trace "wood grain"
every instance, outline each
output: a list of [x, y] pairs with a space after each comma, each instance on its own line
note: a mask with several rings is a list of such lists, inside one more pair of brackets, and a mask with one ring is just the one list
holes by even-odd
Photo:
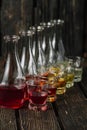
[[23, 130], [61, 130], [57, 121], [55, 114], [51, 105], [49, 104], [50, 105], [49, 108], [50, 106], [49, 110], [45, 111], [47, 112], [43, 112], [37, 111], [39, 112], [33, 111], [32, 111], [25, 109], [21, 109], [20, 112], [21, 128]]
[[15, 111], [10, 109], [8, 109], [0, 108], [0, 130], [17, 130], [16, 121], [15, 115]]
[[65, 94], [64, 99], [62, 99], [56, 102], [56, 110], [58, 115], [60, 119], [60, 121], [62, 125], [64, 130], [86, 130], [87, 128], [87, 123], [86, 125], [87, 117], [87, 98], [85, 98], [84, 93], [83, 95], [79, 88], [76, 88], [77, 87], [78, 87], [80, 86], [76, 86], [75, 85], [75, 89], [73, 86], [72, 90], [71, 87], [68, 92], [68, 93]]

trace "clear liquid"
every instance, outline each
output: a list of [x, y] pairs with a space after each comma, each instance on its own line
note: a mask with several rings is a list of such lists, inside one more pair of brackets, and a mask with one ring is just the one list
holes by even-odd
[[76, 82], [80, 82], [82, 79], [82, 68], [75, 68], [75, 74], [74, 81]]

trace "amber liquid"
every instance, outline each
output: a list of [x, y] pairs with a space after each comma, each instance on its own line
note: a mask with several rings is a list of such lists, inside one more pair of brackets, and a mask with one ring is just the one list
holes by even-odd
[[10, 85], [6, 86], [0, 85], [0, 107], [10, 108], [14, 109], [21, 108], [19, 107], [23, 106], [23, 104], [26, 98], [26, 85], [22, 86], [18, 89], [15, 85], [12, 85], [8, 86]]
[[61, 95], [59, 94], [64, 94], [66, 91], [66, 82], [65, 78], [59, 78], [55, 84], [57, 88], [56, 94]]
[[56, 101], [57, 97], [56, 96], [56, 92], [57, 88], [55, 87], [53, 87], [49, 85], [48, 88], [48, 102], [52, 102]]
[[53, 84], [55, 84], [54, 80], [56, 75], [54, 74], [56, 73], [47, 72], [42, 75], [45, 77], [46, 77], [48, 84], [48, 102], [52, 102], [56, 101], [57, 98], [56, 93], [57, 87]]

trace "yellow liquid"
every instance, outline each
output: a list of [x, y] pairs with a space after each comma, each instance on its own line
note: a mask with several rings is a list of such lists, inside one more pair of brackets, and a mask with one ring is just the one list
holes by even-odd
[[61, 95], [59, 94], [64, 94], [66, 91], [66, 82], [65, 78], [59, 78], [58, 81], [53, 85], [56, 85], [57, 89], [56, 94]]
[[67, 81], [66, 86], [68, 88], [69, 88], [73, 86], [74, 84], [74, 74], [67, 74], [66, 79], [66, 83]]

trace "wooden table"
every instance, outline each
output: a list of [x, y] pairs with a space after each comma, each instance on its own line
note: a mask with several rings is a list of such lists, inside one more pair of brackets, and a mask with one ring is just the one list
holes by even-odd
[[57, 101], [52, 104], [51, 103], [47, 104], [49, 105], [49, 109], [45, 112], [39, 112], [41, 111], [35, 112], [37, 111], [31, 111], [26, 108], [22, 108], [18, 110], [5, 109], [1, 108], [0, 109], [0, 130], [87, 130], [87, 71], [86, 73], [87, 69], [86, 67], [85, 74], [83, 72], [83, 79], [81, 83], [76, 83], [73, 88], [68, 89], [65, 95], [58, 96], [58, 97]]

